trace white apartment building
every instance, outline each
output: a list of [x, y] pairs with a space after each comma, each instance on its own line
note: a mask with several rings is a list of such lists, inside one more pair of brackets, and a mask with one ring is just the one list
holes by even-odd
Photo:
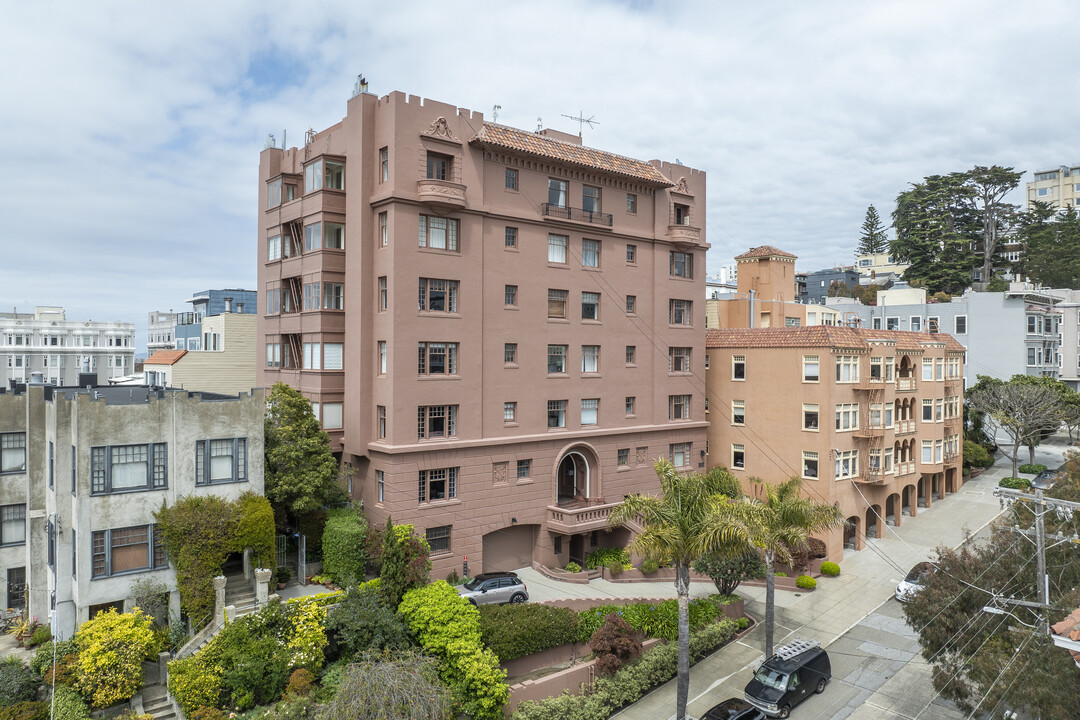
[[0, 380], [5, 387], [12, 381], [23, 383], [30, 381], [34, 373], [39, 373], [47, 384], [69, 386], [78, 385], [80, 373], [96, 374], [96, 384], [106, 384], [110, 378], [126, 376], [134, 373], [135, 339], [134, 323], [117, 322], [68, 321], [64, 309], [57, 307], [37, 307], [33, 313], [0, 312]]
[[175, 327], [177, 319], [177, 314], [170, 310], [169, 312], [155, 311], [148, 313], [147, 349], [148, 355], [152, 355], [159, 350], [173, 349], [175, 340]]

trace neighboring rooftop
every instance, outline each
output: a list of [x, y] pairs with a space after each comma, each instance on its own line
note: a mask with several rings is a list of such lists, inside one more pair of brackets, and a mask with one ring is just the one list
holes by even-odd
[[161, 350], [152, 354], [143, 364], [164, 365], [173, 365], [188, 352], [186, 350]]
[[950, 335], [941, 333], [930, 333], [821, 325], [793, 327], [742, 329], [711, 329], [706, 331], [706, 348], [803, 347], [867, 348], [871, 341], [893, 342], [897, 348], [903, 350], [919, 350], [927, 343], [944, 343], [947, 350], [963, 352], [965, 348]]
[[647, 162], [566, 142], [535, 133], [497, 124], [485, 122], [472, 141], [534, 156], [551, 159], [585, 168], [595, 169], [636, 179], [645, 182], [666, 187], [675, 184]]
[[798, 258], [796, 255], [783, 251], [769, 245], [763, 245], [754, 248], [742, 254], [735, 257], [736, 260], [743, 259], [748, 259], [770, 257]]

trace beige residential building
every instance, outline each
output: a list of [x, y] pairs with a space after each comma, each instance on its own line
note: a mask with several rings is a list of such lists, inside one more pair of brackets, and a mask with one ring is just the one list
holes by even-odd
[[532, 132], [487, 122], [481, 113], [396, 92], [380, 97], [362, 91], [349, 100], [344, 120], [306, 138], [303, 148], [266, 148], [260, 158], [258, 265], [260, 386], [283, 380], [309, 397], [344, 464], [350, 491], [373, 520], [412, 523], [431, 545], [435, 577], [469, 563], [470, 571], [510, 569], [537, 562], [560, 567], [599, 546], [625, 543], [628, 530], [607, 531], [607, 515], [625, 494], [657, 490], [654, 459], [667, 456], [684, 469], [704, 467], [704, 370], [705, 172], [665, 162], [647, 162], [583, 146], [579, 137], [550, 130]]
[[1053, 169], [1035, 171], [1033, 181], [1026, 183], [1025, 205], [1027, 209], [1031, 209], [1034, 201], [1047, 203], [1054, 207], [1061, 209], [1068, 207], [1075, 207], [1080, 199], [1080, 166], [1063, 166]]
[[708, 330], [706, 339], [709, 430], [709, 466], [726, 466], [748, 486], [750, 477], [776, 483], [793, 476], [804, 478], [807, 495], [822, 502], [837, 503], [848, 520], [847, 528], [825, 538], [830, 558], [841, 559], [843, 548], [862, 549], [866, 537], [884, 537], [885, 525], [896, 525], [947, 494], [957, 492], [961, 484], [963, 347], [948, 335], [842, 327], [816, 326], [746, 330]]
[[736, 292], [727, 296], [706, 301], [707, 328], [749, 328], [799, 326], [807, 324], [807, 306], [796, 301], [798, 296], [795, 284], [795, 266], [796, 256], [764, 244], [736, 257], [738, 265]]
[[257, 369], [256, 331], [257, 319], [255, 314], [224, 313], [202, 318], [203, 347], [199, 350], [158, 350], [143, 363], [143, 377], [146, 385], [177, 388], [233, 395], [251, 390], [257, 383], [256, 373]]

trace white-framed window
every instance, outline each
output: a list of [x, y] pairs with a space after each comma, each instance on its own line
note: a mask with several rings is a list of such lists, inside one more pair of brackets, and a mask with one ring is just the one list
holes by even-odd
[[458, 343], [444, 342], [418, 342], [418, 375], [457, 375]]
[[803, 430], [819, 431], [819, 404], [815, 403], [802, 403], [803, 425]]
[[342, 223], [327, 222], [323, 222], [323, 247], [329, 249], [336, 249], [343, 250], [345, 239], [345, 227]]
[[686, 467], [691, 465], [691, 455], [692, 443], [674, 443], [669, 446], [669, 459], [673, 466], [678, 467]]
[[732, 357], [732, 379], [734, 380], [741, 381], [746, 379], [746, 360], [744, 355], [736, 355]]
[[323, 309], [330, 310], [344, 310], [344, 300], [343, 302], [344, 287], [344, 283], [337, 283], [327, 282], [323, 284]]
[[419, 215], [419, 247], [452, 252], [459, 252], [459, 220], [434, 216]]
[[91, 447], [91, 494], [95, 495], [146, 490], [159, 490], [168, 488], [168, 468], [167, 443], [151, 443], [146, 444]]
[[587, 345], [582, 347], [582, 367], [581, 371], [584, 373], [595, 373], [599, 372], [599, 364], [600, 346], [596, 345]]
[[882, 403], [870, 403], [868, 413], [868, 428], [884, 429], [882, 413]]
[[600, 401], [597, 397], [590, 399], [582, 399], [581, 404], [581, 425], [596, 425], [598, 421], [598, 410]]
[[840, 431], [848, 431], [858, 429], [859, 425], [859, 407], [857, 403], [850, 403], [846, 404], [837, 404], [835, 410], [835, 430]]
[[921, 332], [922, 328], [922, 316], [914, 315], [909, 317], [909, 329], [914, 332]]
[[900, 326], [899, 318], [899, 316], [887, 317], [885, 330], [899, 330]]
[[669, 372], [678, 373], [691, 373], [691, 354], [692, 348], [688, 347], [669, 347]]
[[804, 355], [802, 359], [803, 365], [803, 382], [820, 382], [820, 364], [818, 355]]
[[380, 312], [386, 311], [388, 307], [388, 281], [387, 276], [380, 276], [378, 279], [378, 286], [377, 309]]
[[418, 439], [424, 439], [451, 437], [456, 436], [456, 423], [457, 405], [436, 405], [432, 406], [419, 406], [417, 415], [418, 429]]
[[547, 317], [554, 319], [563, 319], [567, 318], [567, 304], [568, 290], [548, 289], [548, 312]]
[[745, 469], [745, 449], [743, 444], [732, 444], [731, 449], [731, 463], [732, 469]]
[[504, 423], [512, 423], [516, 422], [516, 416], [517, 402], [504, 402]]
[[582, 308], [581, 313], [582, 319], [589, 320], [599, 320], [599, 310], [600, 294], [593, 292], [582, 292]]
[[933, 358], [922, 358], [922, 381], [932, 381], [934, 378], [934, 362]]
[[967, 334], [967, 315], [957, 315], [954, 319], [954, 334]]
[[818, 479], [818, 453], [811, 451], [802, 451], [802, 477], [809, 479]]
[[600, 263], [601, 242], [597, 240], [584, 239], [582, 242], [582, 267], [598, 268]]
[[26, 432], [8, 432], [0, 434], [0, 473], [22, 473], [26, 471]]
[[223, 439], [202, 440], [196, 441], [195, 465], [195, 485], [204, 485], [247, 482], [247, 438], [221, 438]]
[[933, 422], [934, 418], [934, 399], [922, 399], [922, 422]]
[[940, 324], [940, 318], [936, 316], [932, 316], [927, 318], [927, 332], [932, 334], [936, 334], [939, 332]]
[[322, 223], [315, 223], [304, 226], [305, 251], [309, 252], [321, 249], [322, 245]]
[[418, 289], [418, 308], [420, 312], [438, 312], [457, 313], [457, 300], [459, 284], [457, 280], [452, 280], [428, 278], [420, 278]]
[[936, 381], [944, 381], [944, 358], [935, 358], [935, 377]]
[[922, 463], [929, 464], [933, 462], [933, 440], [921, 440], [921, 446], [922, 454], [921, 459]]
[[669, 398], [669, 420], [685, 420], [690, 419], [690, 395], [671, 395]]
[[322, 170], [322, 160], [320, 159], [304, 167], [305, 181], [305, 193], [313, 192], [322, 188], [323, 175]]
[[549, 234], [548, 241], [548, 262], [562, 264], [566, 264], [567, 258], [568, 236], [552, 234]]
[[419, 471], [419, 499], [420, 503], [456, 498], [456, 489], [458, 468], [442, 468]]
[[731, 421], [732, 425], [745, 425], [745, 401], [741, 400], [732, 400], [731, 407]]
[[[279, 368], [281, 365], [281, 343], [266, 343], [266, 367], [271, 368]], [[153, 384], [161, 384], [158, 382], [154, 382]]]
[[1041, 319], [1039, 316], [1031, 315], [1027, 315], [1027, 334], [1039, 334], [1041, 331]]
[[852, 356], [842, 355], [836, 357], [836, 365], [835, 378], [837, 383], [851, 383], [859, 381], [859, 356]]
[[559, 344], [550, 344], [547, 346], [548, 364], [548, 374], [562, 374], [566, 372], [566, 359], [568, 346]]
[[303, 343], [303, 370], [321, 370], [321, 364], [322, 356], [320, 343]]
[[835, 463], [834, 474], [836, 479], [848, 478], [856, 476], [858, 472], [858, 450], [835, 451]]
[[549, 400], [547, 404], [547, 428], [566, 428], [566, 414], [567, 400]]
[[281, 235], [275, 235], [275, 236], [268, 238], [267, 244], [268, 250], [268, 261], [272, 261], [281, 259]]

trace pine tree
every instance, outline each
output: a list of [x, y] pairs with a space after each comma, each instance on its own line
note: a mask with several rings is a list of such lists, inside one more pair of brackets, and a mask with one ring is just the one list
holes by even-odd
[[874, 254], [887, 252], [889, 243], [886, 234], [886, 230], [874, 206], [870, 205], [867, 210], [861, 230], [859, 244], [856, 250], [856, 255]]

